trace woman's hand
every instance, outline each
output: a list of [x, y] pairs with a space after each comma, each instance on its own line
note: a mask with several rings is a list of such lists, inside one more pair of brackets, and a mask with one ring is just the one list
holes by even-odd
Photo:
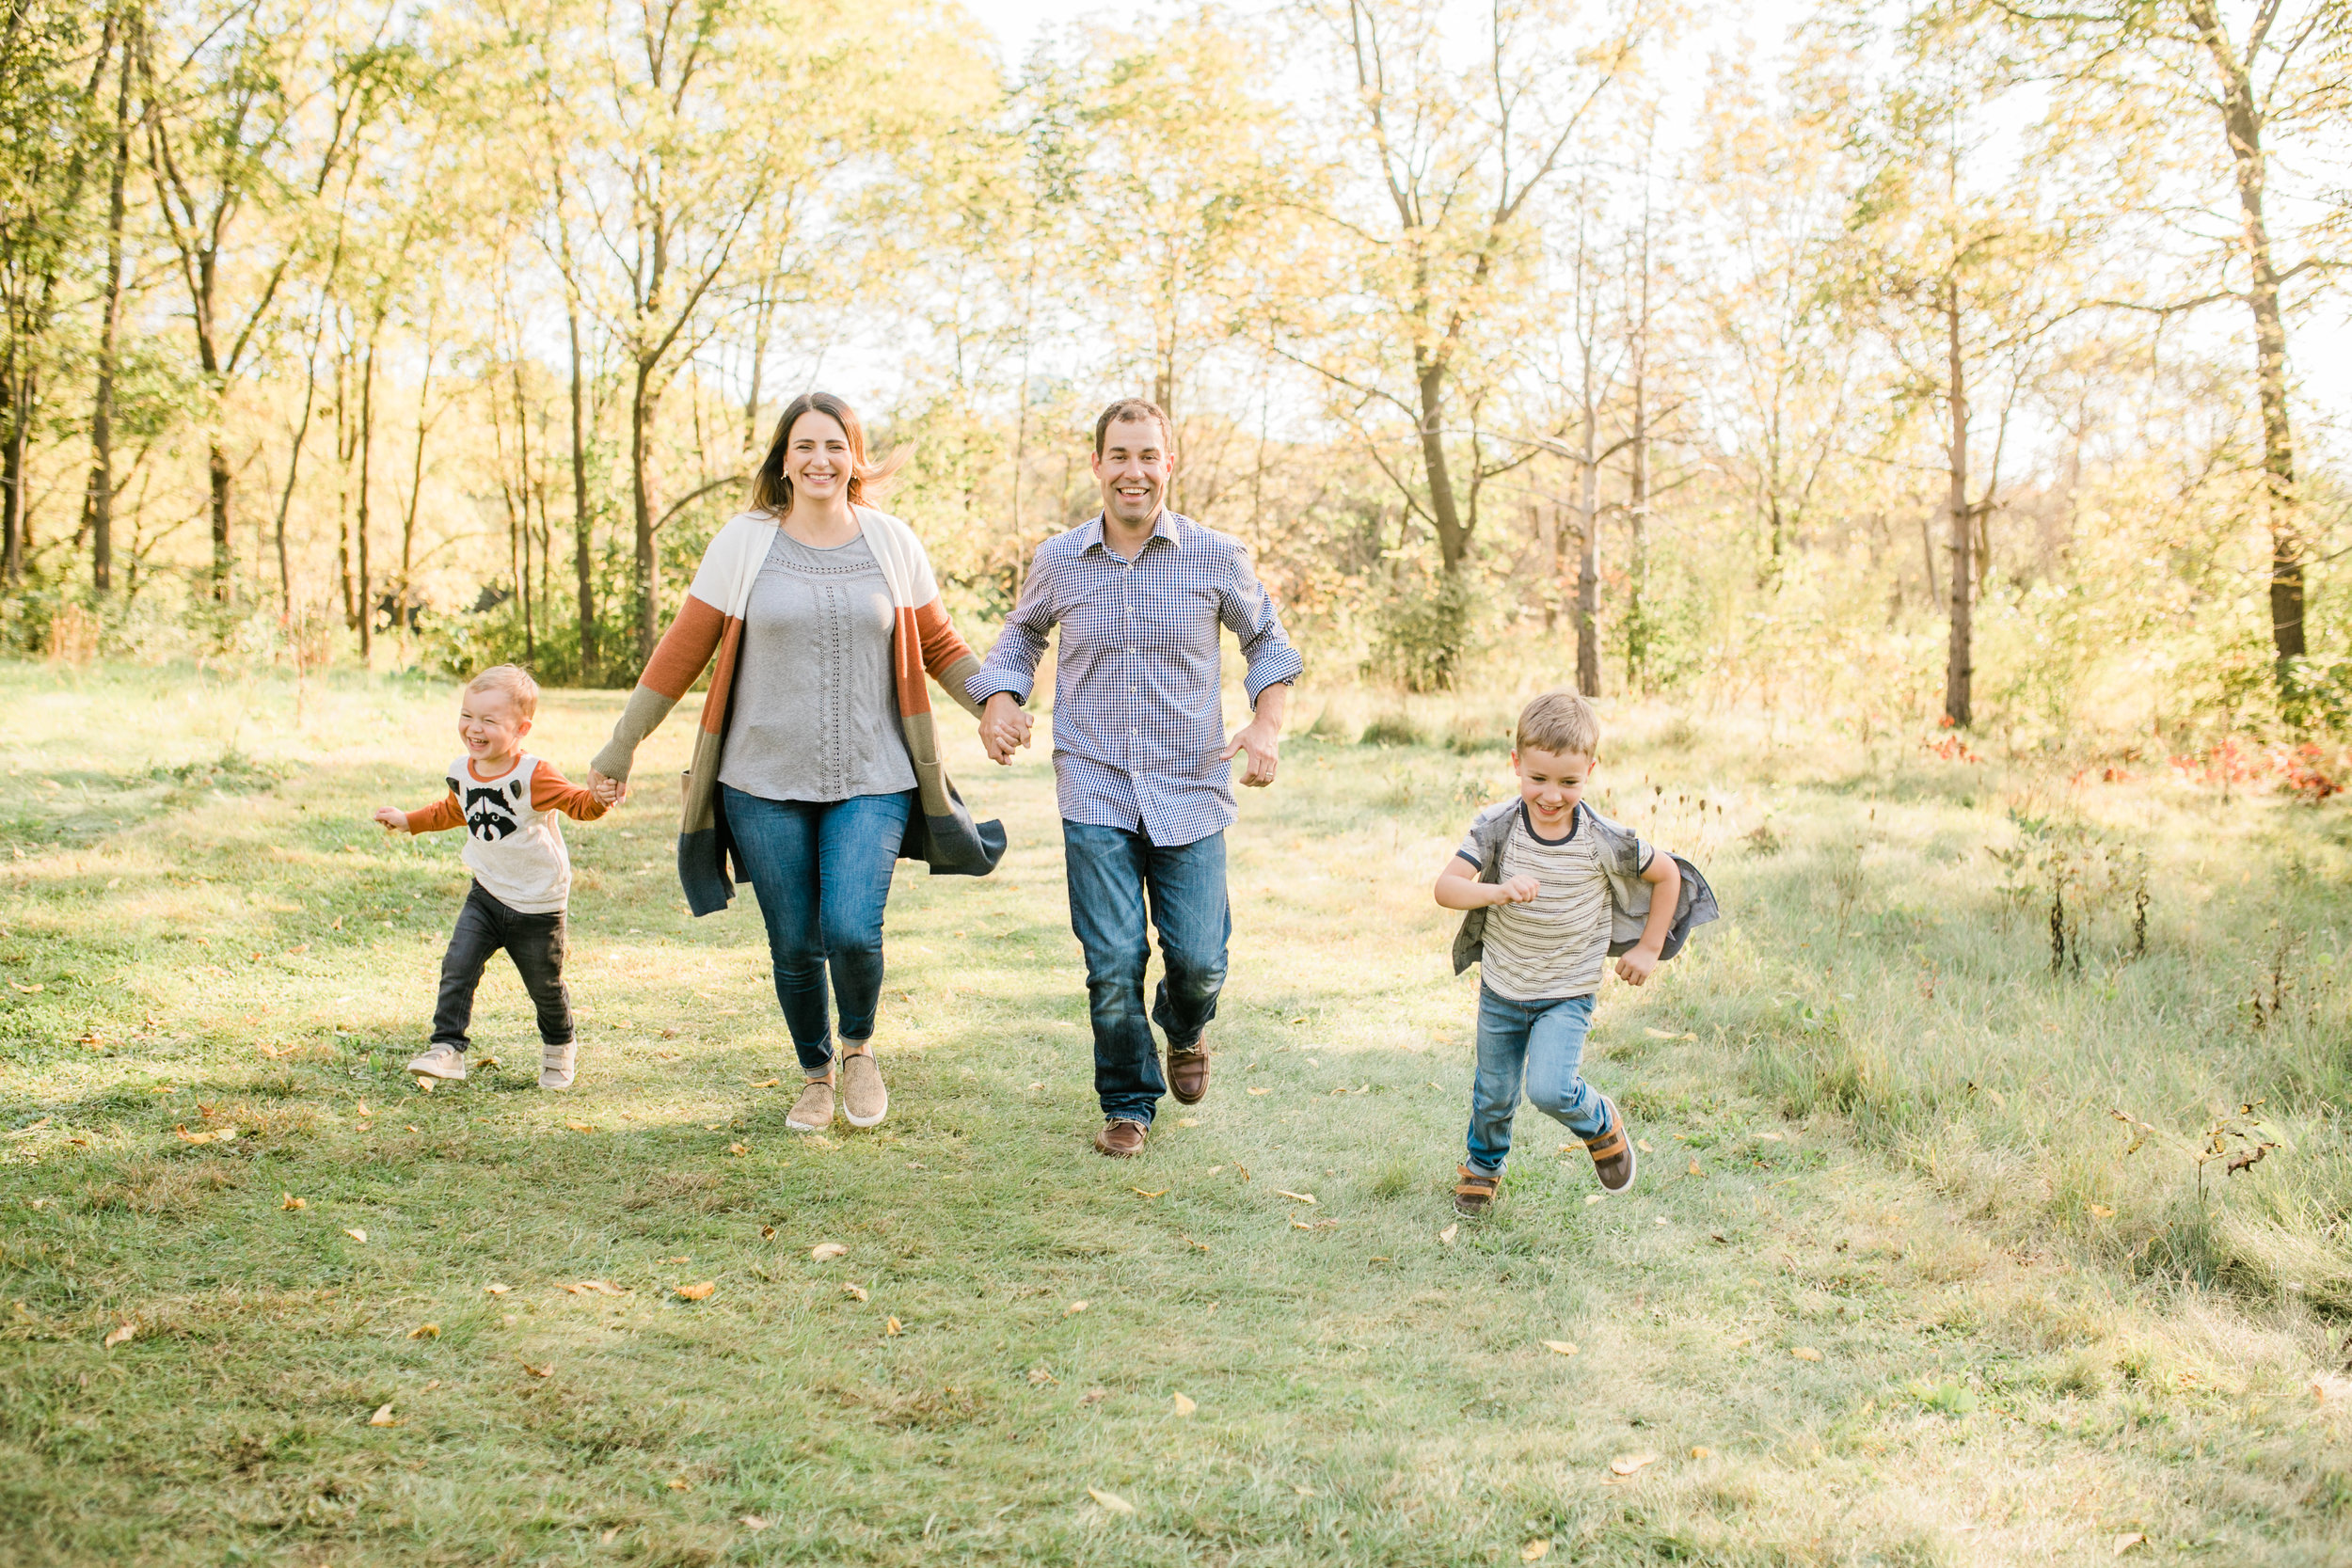
[[615, 780], [603, 775], [591, 768], [588, 776], [589, 788], [597, 800], [609, 807], [617, 806], [626, 800], [628, 795], [628, 785], [625, 780]]

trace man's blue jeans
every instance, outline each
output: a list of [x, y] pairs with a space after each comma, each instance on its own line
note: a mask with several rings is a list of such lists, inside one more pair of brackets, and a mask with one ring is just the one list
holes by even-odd
[[827, 803], [772, 800], [722, 784], [723, 805], [739, 863], [753, 884], [769, 937], [776, 993], [803, 1070], [815, 1077], [828, 1071], [833, 1060], [826, 984], [829, 970], [843, 1040], [858, 1044], [872, 1037], [883, 974], [882, 925], [887, 895], [913, 800], [913, 792], [861, 796]]
[[1468, 1136], [1468, 1164], [1486, 1175], [1501, 1173], [1510, 1149], [1513, 1119], [1523, 1086], [1528, 1102], [1583, 1139], [1596, 1136], [1608, 1128], [1608, 1115], [1603, 1098], [1580, 1077], [1581, 1052], [1594, 1011], [1595, 996], [1519, 1003], [1500, 996], [1481, 985], [1477, 1030], [1477, 1063]]
[[[1231, 925], [1222, 832], [1178, 847], [1158, 847], [1142, 832], [1064, 820], [1065, 863], [1072, 924], [1086, 957], [1099, 1100], [1104, 1117], [1130, 1118], [1149, 1125], [1167, 1088], [1151, 1026], [1157, 1022], [1173, 1048], [1195, 1045], [1213, 1018], [1225, 975]], [[1144, 1009], [1143, 982], [1149, 955], [1147, 917], [1158, 932], [1165, 971], [1148, 1021]]]

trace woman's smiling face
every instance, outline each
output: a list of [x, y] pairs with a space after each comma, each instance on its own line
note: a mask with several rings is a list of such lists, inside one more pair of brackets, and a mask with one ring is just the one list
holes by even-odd
[[805, 495], [812, 499], [829, 499], [843, 492], [853, 474], [852, 458], [849, 436], [837, 419], [812, 409], [799, 416], [788, 435], [782, 467], [795, 497]]

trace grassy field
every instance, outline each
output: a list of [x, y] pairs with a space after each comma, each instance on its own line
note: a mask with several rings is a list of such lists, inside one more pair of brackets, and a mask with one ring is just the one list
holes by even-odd
[[[1081, 967], [1067, 927], [1049, 764], [986, 768], [967, 733], [951, 754], [967, 796], [1011, 832], [1005, 867], [981, 883], [901, 869], [881, 1047], [894, 1110], [877, 1132], [787, 1133], [792, 1072], [750, 902], [699, 923], [683, 915], [670, 856], [683, 715], [656, 738], [627, 809], [571, 833], [580, 1086], [541, 1094], [526, 1000], [510, 972], [485, 982], [475, 1053], [506, 1062], [427, 1095], [397, 1069], [423, 1039], [439, 951], [464, 883], [454, 839], [387, 840], [366, 814], [429, 800], [453, 745], [451, 692], [431, 685], [0, 666], [0, 1560], [11, 1563], [1514, 1563], [2351, 1562], [2352, 1039], [2341, 990], [2347, 816], [2129, 762], [2056, 773], [1665, 707], [1612, 710], [1606, 806], [1707, 867], [1728, 913], [1644, 992], [1605, 991], [1588, 1073], [1620, 1101], [1648, 1148], [1635, 1193], [1604, 1201], [1567, 1134], [1529, 1113], [1498, 1212], [1457, 1226], [1446, 1199], [1466, 1112], [1471, 999], [1426, 887], [1473, 805], [1503, 789], [1495, 705], [1441, 705], [1406, 717], [1452, 745], [1358, 743], [1385, 704], [1304, 692], [1281, 784], [1249, 798], [1231, 841], [1236, 930], [1211, 1099], [1166, 1113], [1145, 1159], [1097, 1159]], [[553, 693], [532, 747], [580, 777], [618, 698]]]

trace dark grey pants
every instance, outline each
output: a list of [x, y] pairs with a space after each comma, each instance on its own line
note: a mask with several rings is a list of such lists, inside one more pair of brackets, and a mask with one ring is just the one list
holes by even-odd
[[536, 1009], [540, 1033], [546, 1045], [565, 1045], [574, 1039], [574, 1025], [562, 968], [567, 945], [566, 916], [563, 911], [541, 913], [516, 912], [474, 881], [460, 911], [443, 963], [432, 1042], [463, 1053], [469, 1043], [468, 1033], [475, 990], [488, 959], [502, 947], [513, 961]]

